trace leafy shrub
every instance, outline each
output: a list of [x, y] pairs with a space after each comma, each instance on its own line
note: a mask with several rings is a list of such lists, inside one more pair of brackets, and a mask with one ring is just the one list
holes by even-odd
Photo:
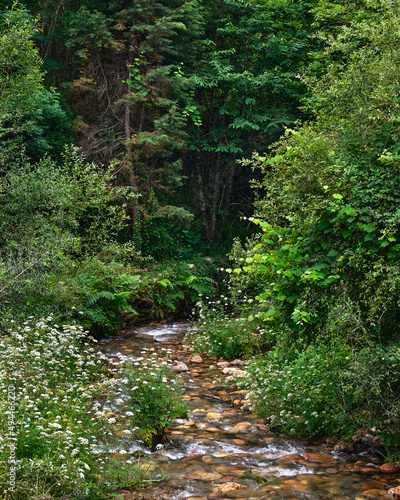
[[132, 426], [139, 428], [139, 433], [147, 446], [153, 447], [165, 441], [165, 430], [174, 419], [187, 416], [187, 407], [180, 397], [183, 391], [179, 384], [179, 380], [174, 377], [174, 372], [171, 371], [171, 365], [168, 359], [158, 358], [156, 352], [148, 359], [140, 358], [133, 363], [127, 363], [121, 373], [120, 383], [125, 401], [124, 407], [125, 415], [129, 415]]
[[226, 311], [230, 308], [230, 301], [228, 297], [222, 295], [219, 300], [205, 302], [199, 301], [197, 304], [199, 320], [198, 323], [199, 330], [194, 333], [192, 337], [196, 350], [202, 351], [206, 351], [224, 359], [233, 359], [245, 356], [246, 357], [260, 351], [264, 342], [263, 337], [264, 332], [257, 321], [253, 318], [249, 321], [248, 317], [236, 317]]
[[272, 426], [285, 433], [311, 436], [327, 434], [350, 435], [359, 426], [385, 428], [384, 420], [398, 414], [399, 409], [398, 398], [400, 375], [400, 357], [399, 348], [386, 349], [376, 346], [359, 350], [350, 348], [347, 344], [337, 339], [330, 342], [316, 342], [308, 345], [299, 342], [290, 349], [281, 345], [262, 357], [254, 359], [249, 368], [250, 376], [239, 383], [248, 389], [253, 408], [262, 416], [270, 419]]
[[60, 304], [66, 309], [69, 307], [75, 309], [82, 325], [93, 333], [112, 334], [120, 327], [122, 313], [131, 313], [132, 317], [138, 314], [128, 303], [137, 290], [139, 284], [140, 276], [136, 274], [130, 274], [122, 264], [113, 262], [106, 264], [95, 258], [86, 262], [82, 270], [73, 277], [66, 280], [61, 287], [59, 299]]

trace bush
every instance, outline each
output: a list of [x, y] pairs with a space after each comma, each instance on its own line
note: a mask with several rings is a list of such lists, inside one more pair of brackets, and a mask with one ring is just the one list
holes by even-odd
[[165, 430], [172, 421], [177, 418], [183, 418], [187, 416], [187, 407], [180, 397], [183, 391], [179, 384], [179, 380], [174, 377], [174, 372], [171, 371], [171, 364], [167, 358], [158, 358], [156, 352], [148, 358], [140, 358], [132, 363], [127, 363], [121, 373], [120, 383], [125, 401], [123, 408], [126, 414], [130, 419], [131, 425], [138, 429], [139, 434], [147, 446], [153, 448], [165, 441]]
[[269, 419], [272, 427], [289, 434], [316, 436], [326, 434], [348, 436], [359, 426], [385, 428], [385, 420], [399, 413], [399, 405], [397, 395], [399, 390], [400, 374], [400, 355], [398, 346], [389, 350], [375, 345], [358, 350], [349, 347], [346, 343], [337, 339], [325, 343], [321, 339], [309, 345], [298, 342], [290, 348], [281, 346], [276, 348], [263, 357], [254, 359], [249, 368], [250, 376], [239, 383], [248, 389], [253, 408], [262, 416]]
[[227, 311], [231, 308], [230, 301], [228, 297], [222, 295], [219, 300], [205, 302], [199, 301], [197, 304], [199, 319], [198, 324], [199, 330], [195, 332], [193, 339], [196, 350], [209, 352], [218, 357], [229, 360], [241, 357], [247, 357], [261, 351], [264, 341], [263, 336], [264, 332], [257, 321], [252, 317], [237, 317]]
[[[118, 435], [119, 428], [114, 425], [116, 421], [108, 416], [111, 409], [99, 402], [100, 396], [114, 386], [114, 379], [103, 380], [106, 372], [105, 356], [95, 352], [82, 328], [72, 325], [57, 326], [50, 317], [39, 322], [27, 321], [19, 327], [11, 323], [6, 335], [0, 336], [0, 483], [1, 491], [8, 490], [8, 499], [13, 500], [33, 500], [39, 498], [58, 498], [63, 495], [77, 499], [91, 498], [104, 499], [124, 486], [141, 486], [148, 480], [149, 469], [129, 459], [116, 461], [110, 454], [116, 448], [124, 454], [124, 438]], [[13, 492], [6, 479], [15, 466], [16, 484]], [[120, 425], [124, 425], [122, 416], [118, 416]]]

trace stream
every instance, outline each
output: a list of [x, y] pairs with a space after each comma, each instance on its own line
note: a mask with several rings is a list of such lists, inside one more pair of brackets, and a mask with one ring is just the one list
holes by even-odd
[[[118, 337], [100, 340], [99, 344], [101, 351], [112, 359], [119, 353], [134, 357], [144, 350], [163, 353], [168, 348], [172, 361], [185, 363], [189, 370], [181, 373], [187, 391], [183, 397], [188, 406], [188, 418], [175, 421], [168, 431], [168, 444], [163, 449], [151, 454], [151, 459], [168, 472], [168, 479], [143, 491], [143, 499], [171, 500], [256, 499], [362, 500], [368, 498], [394, 498], [386, 492], [392, 488], [400, 485], [399, 473], [381, 473], [380, 468], [383, 461], [378, 458], [336, 453], [326, 445], [326, 440], [315, 442], [292, 438], [271, 433], [263, 420], [258, 419], [243, 407], [244, 394], [219, 382], [225, 376], [221, 373], [228, 365], [208, 356], [195, 356], [185, 341], [192, 328], [187, 321], [124, 329]], [[142, 498], [127, 490], [123, 494], [125, 499]], [[142, 448], [138, 443], [132, 443], [131, 454]], [[240, 369], [240, 361], [230, 363], [229, 368]], [[146, 450], [141, 453], [152, 453]]]

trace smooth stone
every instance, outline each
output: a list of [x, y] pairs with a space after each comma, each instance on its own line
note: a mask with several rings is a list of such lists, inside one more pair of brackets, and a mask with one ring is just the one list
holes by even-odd
[[301, 460], [303, 460], [303, 456], [296, 454], [287, 454], [275, 460], [276, 463], [281, 464], [289, 463], [294, 462]]
[[207, 427], [205, 430], [208, 432], [219, 432], [220, 430], [219, 428], [213, 427]]
[[381, 473], [395, 473], [400, 469], [393, 463], [385, 463], [381, 465], [379, 470], [380, 470]]
[[263, 492], [259, 492], [258, 490], [252, 489], [247, 489], [247, 488], [243, 490], [238, 490], [226, 492], [225, 495], [229, 498], [236, 499], [241, 498], [250, 499], [251, 497], [258, 498], [262, 496], [263, 496]]
[[221, 478], [223, 476], [222, 475], [216, 472], [211, 472], [195, 471], [189, 476], [188, 477], [189, 479], [198, 480], [206, 482], [212, 482], [217, 480]]
[[393, 496], [396, 500], [400, 499], [400, 486], [396, 487], [389, 489], [388, 494]]
[[247, 431], [252, 424], [249, 422], [242, 422], [237, 424], [233, 427], [232, 432], [242, 432]]
[[201, 460], [203, 460], [201, 461], [207, 464], [213, 464], [215, 463], [212, 456], [208, 455], [204, 455]]
[[212, 419], [218, 419], [222, 418], [221, 415], [221, 413], [213, 412], [208, 412], [206, 416], [207, 418], [211, 420]]
[[186, 364], [182, 362], [178, 362], [177, 364], [172, 367], [172, 370], [178, 372], [185, 372], [189, 371], [189, 369]]
[[192, 461], [201, 461], [202, 457], [202, 455], [198, 454], [197, 455], [193, 455], [185, 457], [180, 460], [181, 463]]
[[366, 467], [360, 470], [361, 473], [368, 475], [373, 475], [378, 473], [379, 471], [379, 469], [372, 468]]
[[203, 362], [203, 358], [200, 355], [196, 354], [192, 356], [189, 360], [190, 362], [197, 363], [201, 363]]
[[223, 369], [227, 367], [229, 367], [229, 362], [223, 361], [219, 362], [218, 361], [217, 366], [218, 368]]
[[325, 472], [329, 474], [336, 474], [340, 471], [338, 469], [332, 468], [327, 468]]
[[385, 496], [387, 492], [386, 490], [378, 489], [372, 489], [365, 491], [361, 494], [369, 498], [379, 498]]
[[232, 442], [237, 445], [244, 445], [247, 443], [243, 440], [239, 439], [233, 439]]
[[186, 422], [182, 425], [184, 425], [184, 427], [191, 427], [196, 425], [197, 424], [193, 421], [188, 421], [190, 422]]
[[218, 488], [218, 492], [223, 493], [225, 493], [237, 490], [244, 489], [245, 489], [245, 486], [242, 485], [234, 482], [226, 482]]
[[311, 462], [324, 464], [331, 463], [335, 461], [333, 457], [332, 456], [327, 454], [313, 453], [307, 453], [303, 456], [305, 460]]

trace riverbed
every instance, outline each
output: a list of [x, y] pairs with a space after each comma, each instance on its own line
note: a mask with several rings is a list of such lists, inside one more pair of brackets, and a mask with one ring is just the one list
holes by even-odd
[[[184, 398], [188, 407], [188, 418], [176, 420], [167, 432], [168, 442], [160, 451], [152, 452], [137, 442], [130, 443], [130, 453], [148, 455], [161, 468], [167, 471], [168, 479], [143, 491], [143, 498], [165, 500], [206, 500], [234, 498], [239, 499], [257, 499], [362, 500], [368, 498], [394, 498], [386, 492], [392, 488], [400, 485], [399, 473], [382, 473], [380, 469], [384, 458], [335, 453], [323, 440], [315, 442], [278, 435], [271, 432], [266, 421], [256, 418], [247, 408], [244, 394], [226, 381], [226, 375], [243, 368], [239, 359], [229, 364], [203, 353], [193, 353], [187, 338], [196, 333], [188, 321], [124, 329], [119, 336], [109, 339], [102, 339], [99, 344], [102, 352], [111, 358], [117, 359], [118, 353], [135, 358], [143, 351], [163, 353], [170, 352], [169, 357], [175, 364], [184, 363], [181, 373], [185, 388]], [[133, 491], [123, 491], [125, 500], [141, 497]]]

